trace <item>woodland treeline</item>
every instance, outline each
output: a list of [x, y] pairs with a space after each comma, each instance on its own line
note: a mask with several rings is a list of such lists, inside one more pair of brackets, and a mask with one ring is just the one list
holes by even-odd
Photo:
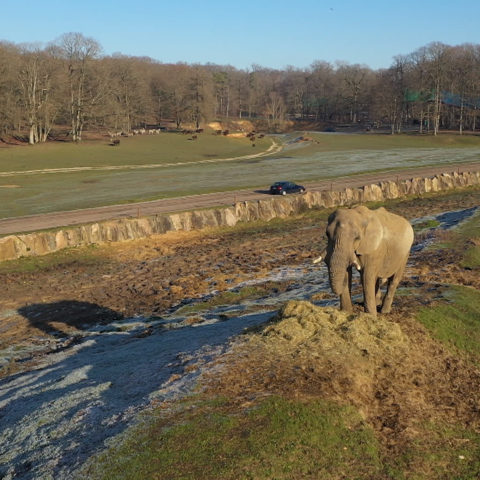
[[32, 144], [46, 141], [55, 129], [67, 127], [72, 141], [80, 141], [85, 129], [128, 133], [136, 128], [161, 125], [171, 121], [180, 129], [187, 124], [198, 128], [207, 121], [246, 118], [261, 122], [273, 131], [282, 129], [286, 120], [309, 120], [328, 126], [347, 123], [374, 127], [380, 125], [389, 127], [393, 134], [413, 126], [421, 132], [438, 133], [440, 129], [475, 130], [480, 102], [480, 45], [470, 44], [451, 46], [441, 43], [431, 43], [409, 54], [395, 57], [389, 69], [373, 70], [364, 65], [315, 61], [310, 67], [302, 69], [290, 67], [279, 70], [254, 65], [247, 70], [211, 64], [164, 64], [146, 57], [131, 57], [120, 55], [105, 56], [99, 43], [78, 33], [67, 33], [45, 47], [0, 42], [0, 136], [22, 136]]

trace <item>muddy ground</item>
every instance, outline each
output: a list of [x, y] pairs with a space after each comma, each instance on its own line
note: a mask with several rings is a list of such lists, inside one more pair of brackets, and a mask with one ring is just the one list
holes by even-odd
[[[206, 321], [195, 308], [202, 299], [212, 308], [224, 294], [225, 304], [233, 300], [224, 293], [253, 280], [260, 279], [261, 283], [243, 293], [261, 297], [256, 305], [251, 301], [250, 312], [278, 309], [278, 304], [265, 309], [269, 296], [296, 300], [298, 278], [277, 276], [266, 281], [270, 272], [304, 270], [323, 248], [327, 211], [314, 211], [301, 217], [211, 231], [174, 233], [142, 240], [69, 251], [38, 259], [0, 264], [0, 350], [10, 352], [14, 360], [3, 365], [3, 376], [18, 373], [6, 379], [5, 386], [15, 397], [10, 408], [29, 407], [32, 429], [40, 420], [35, 417], [38, 407], [34, 400], [20, 395], [25, 385], [37, 385], [35, 392], [44, 403], [42, 410], [50, 405], [43, 397], [53, 385], [62, 385], [78, 370], [74, 352], [103, 357], [101, 348], [109, 348], [98, 341], [98, 353], [93, 348], [93, 340], [82, 339], [82, 335], [97, 325], [134, 317], [153, 319], [164, 317], [182, 307], [192, 309], [187, 322]], [[300, 349], [290, 342], [279, 356], [276, 349], [285, 336], [279, 328], [266, 331], [270, 344], [242, 344], [219, 361], [228, 365], [223, 375], [215, 377], [209, 388], [247, 404], [260, 395], [275, 393], [297, 396], [320, 395], [351, 402], [361, 410], [392, 452], [400, 451], [416, 432], [416, 423], [432, 416], [479, 427], [480, 397], [480, 373], [465, 360], [455, 357], [431, 337], [411, 316], [418, 308], [436, 302], [446, 282], [480, 288], [479, 272], [458, 266], [465, 245], [458, 244], [454, 249], [413, 250], [402, 287], [411, 288], [415, 295], [396, 295], [392, 314], [381, 317], [375, 328], [383, 322], [398, 325], [400, 329], [372, 359], [361, 376], [345, 362], [338, 363], [338, 356], [318, 355], [318, 346]], [[140, 387], [148, 384], [147, 377], [160, 368], [159, 353], [151, 348], [167, 338], [155, 326], [132, 333], [139, 343], [120, 339], [111, 352], [123, 356], [122, 346], [136, 345], [132, 358], [125, 365], [142, 365], [143, 372], [131, 372], [122, 379], [108, 373], [121, 359], [117, 358], [112, 365], [98, 367], [96, 385], [101, 386], [106, 378], [113, 383], [111, 397], [104, 401], [115, 405], [118, 387], [121, 394], [129, 393], [137, 376]], [[480, 188], [450, 194], [392, 202], [386, 208], [410, 219], [480, 206]], [[88, 448], [78, 457], [64, 454], [67, 442], [58, 440], [58, 452], [44, 453], [40, 430], [28, 458], [22, 454], [26, 440], [19, 439], [13, 472], [20, 478], [34, 463], [41, 472], [61, 472], [69, 479], [70, 471], [92, 453]], [[364, 347], [356, 346], [353, 336], [337, 341], [352, 358], [351, 366], [362, 362]], [[167, 370], [160, 383], [173, 381], [196, 367], [180, 359], [171, 380]], [[447, 231], [426, 231], [417, 235], [416, 244], [421, 244], [433, 236], [440, 240], [452, 234]], [[58, 382], [54, 358], [64, 355], [63, 368], [69, 373]], [[11, 438], [21, 435], [23, 414], [11, 422]], [[80, 417], [88, 417], [89, 409], [60, 400]], [[82, 433], [76, 431], [74, 438], [79, 441], [99, 420], [93, 415]], [[336, 300], [323, 289], [307, 300]], [[118, 418], [131, 418], [124, 411], [126, 403], [118, 408]], [[358, 320], [355, 325], [364, 325], [371, 338], [372, 325]], [[139, 390], [138, 397], [147, 398], [151, 390]], [[90, 445], [104, 440], [86, 436]], [[32, 368], [41, 363], [48, 366], [34, 372]], [[283, 312], [286, 321], [295, 315]], [[254, 375], [243, 374], [253, 366]], [[74, 382], [87, 381], [93, 373]], [[242, 329], [237, 311], [238, 332]], [[208, 333], [205, 329], [205, 344], [209, 343]], [[33, 372], [23, 378], [19, 372]]]
[[[10, 272], [7, 261], [0, 270], [0, 300], [2, 321], [0, 325], [0, 350], [13, 345], [32, 341], [40, 344], [44, 341], [71, 336], [88, 326], [134, 316], [160, 316], [180, 304], [187, 304], [193, 299], [224, 291], [244, 281], [264, 276], [274, 268], [298, 265], [318, 255], [324, 244], [325, 212], [316, 212], [300, 218], [242, 227], [232, 230], [174, 233], [131, 242], [74, 251], [61, 257], [57, 262], [45, 263], [40, 271], [26, 272]], [[463, 269], [457, 265], [458, 252], [450, 249], [412, 255], [410, 273], [403, 283], [425, 290], [425, 295], [406, 301], [397, 296], [394, 310], [400, 315], [419, 307], [417, 302], [426, 303], [435, 296], [435, 287], [442, 283], [455, 283], [480, 287], [480, 280], [476, 272]], [[480, 205], [480, 190], [468, 190], [460, 193], [394, 202], [387, 207], [391, 210], [412, 219], [435, 213], [472, 207]], [[285, 285], [274, 284], [270, 288], [289, 288]], [[417, 236], [417, 241], [422, 241], [423, 236]]]

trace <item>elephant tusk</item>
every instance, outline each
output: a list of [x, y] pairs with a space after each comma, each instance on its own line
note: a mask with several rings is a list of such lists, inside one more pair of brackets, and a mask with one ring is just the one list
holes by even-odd
[[355, 252], [351, 261], [351, 263], [359, 272], [362, 268], [359, 262], [358, 256], [357, 256]]
[[313, 260], [313, 264], [315, 264], [319, 263], [326, 258], [327, 252], [327, 250], [325, 249], [321, 252], [320, 256]]
[[354, 252], [352, 260], [352, 263], [358, 271], [361, 271], [362, 268], [359, 262], [358, 254], [355, 252]]

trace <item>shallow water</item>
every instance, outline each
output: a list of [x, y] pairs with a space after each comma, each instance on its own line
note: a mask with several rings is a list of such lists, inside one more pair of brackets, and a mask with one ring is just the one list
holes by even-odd
[[[466, 209], [444, 212], [415, 219], [410, 222], [414, 227], [421, 224], [432, 220], [438, 222], [438, 226], [424, 229], [427, 235], [422, 241], [413, 245], [412, 252], [419, 252], [431, 244], [434, 240], [433, 232], [438, 229], [447, 230], [458, 227], [464, 222], [468, 220], [480, 211], [480, 207], [472, 207]], [[428, 235], [429, 231], [433, 235]]]

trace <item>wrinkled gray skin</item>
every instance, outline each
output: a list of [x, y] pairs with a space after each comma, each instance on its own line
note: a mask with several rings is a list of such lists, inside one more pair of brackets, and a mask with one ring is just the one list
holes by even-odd
[[[352, 311], [351, 289], [353, 265], [359, 270], [363, 288], [365, 311], [377, 315], [377, 304], [381, 306], [381, 313], [390, 313], [395, 292], [403, 275], [414, 236], [413, 229], [407, 220], [382, 208], [371, 210], [364, 206], [359, 206], [351, 209], [339, 209], [330, 215], [326, 231], [328, 242], [326, 250], [313, 263], [317, 263], [323, 259], [327, 263], [331, 287], [334, 293], [340, 296], [340, 306], [342, 310]], [[380, 287], [383, 282], [387, 282], [387, 291], [382, 302]]]

